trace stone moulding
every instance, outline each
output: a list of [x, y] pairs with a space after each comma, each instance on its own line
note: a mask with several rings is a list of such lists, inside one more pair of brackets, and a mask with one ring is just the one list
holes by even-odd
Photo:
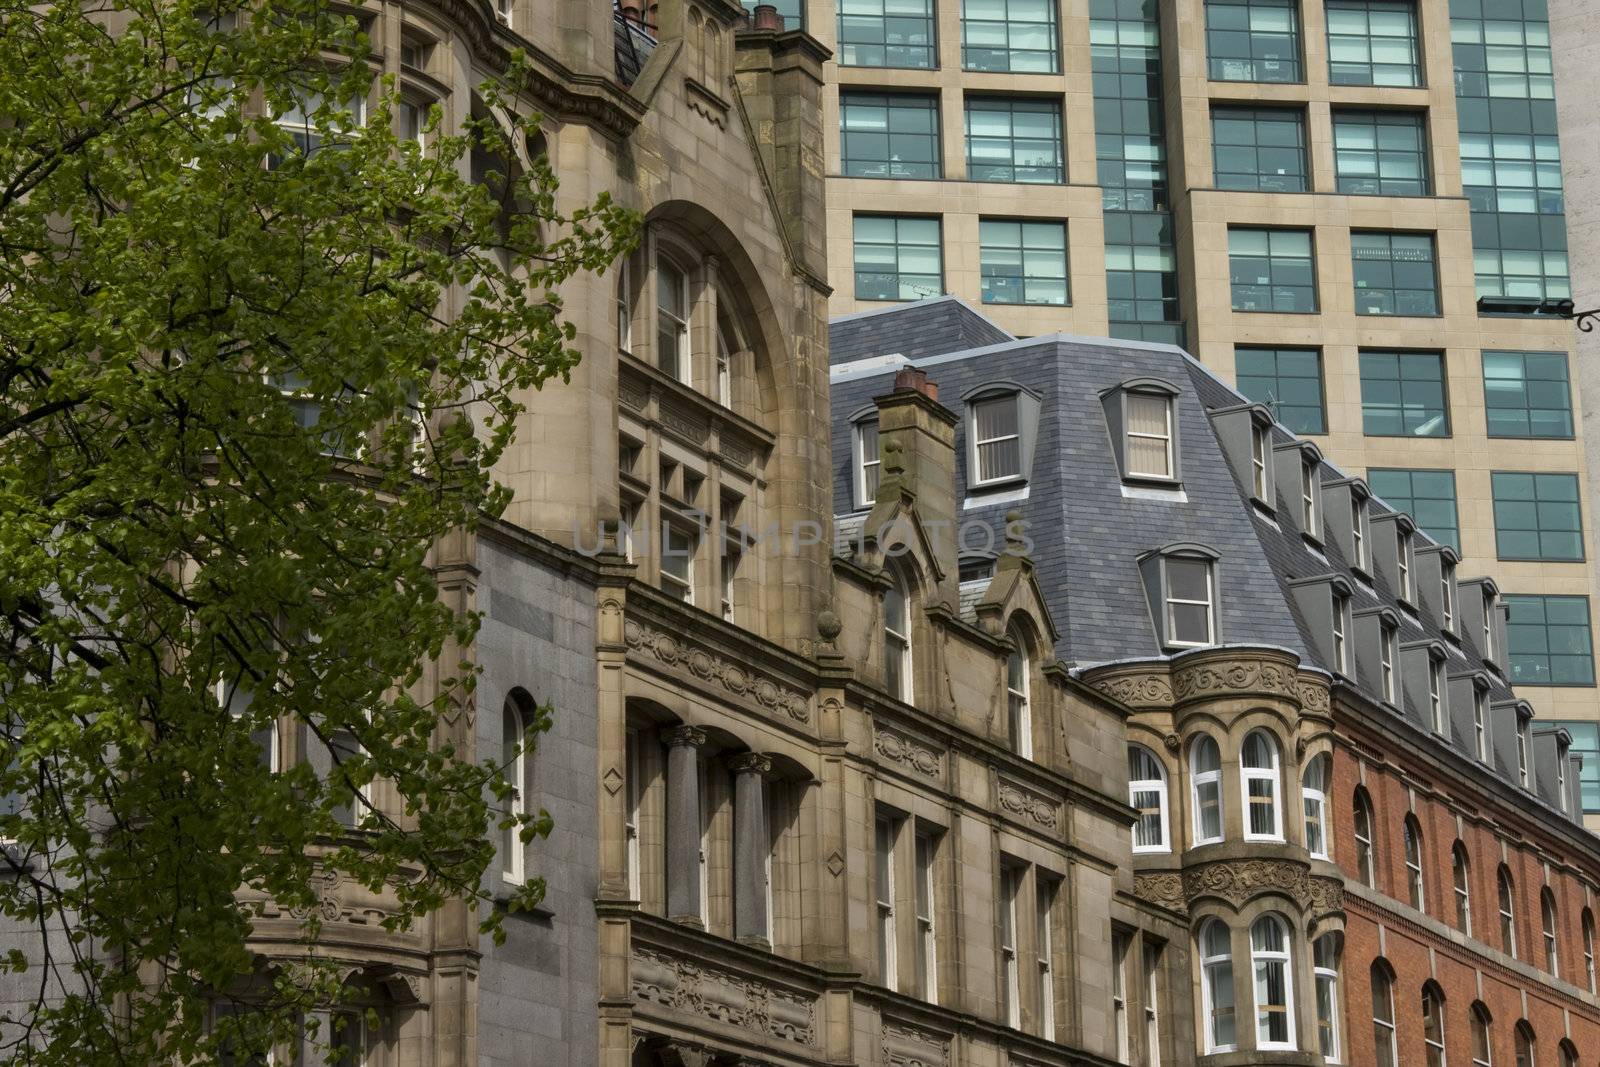
[[1182, 876], [1174, 872], [1159, 872], [1146, 874], [1136, 874], [1134, 881], [1134, 895], [1144, 901], [1181, 913], [1187, 911], [1187, 902], [1185, 897]]
[[768, 1037], [813, 1047], [817, 1046], [816, 999], [710, 965], [645, 948], [636, 948], [633, 954], [631, 990], [635, 1000], [735, 1026]]
[[1307, 905], [1311, 902], [1311, 881], [1309, 870], [1302, 864], [1281, 860], [1256, 859], [1239, 861], [1222, 861], [1185, 869], [1182, 875], [1184, 897], [1189, 903], [1201, 897], [1219, 898], [1236, 907], [1242, 906], [1262, 891], [1278, 891], [1288, 896], [1298, 904]]
[[1031, 822], [1045, 829], [1055, 830], [1057, 826], [1057, 803], [1050, 798], [1012, 781], [1000, 779], [997, 792], [999, 805], [1002, 810]]
[[949, 1067], [951, 1042], [948, 1036], [907, 1023], [886, 1019], [883, 1021], [882, 1044], [885, 1064], [889, 1067]]
[[1266, 660], [1234, 660], [1181, 666], [1174, 671], [1174, 693], [1178, 702], [1239, 693], [1257, 693], [1299, 700], [1296, 671], [1285, 664]]
[[1147, 673], [1139, 673], [1096, 679], [1090, 683], [1093, 688], [1126, 706], [1135, 708], [1170, 707], [1173, 702], [1173, 694], [1170, 684], [1164, 676]]
[[684, 671], [703, 681], [714, 683], [733, 696], [753, 703], [766, 711], [784, 716], [798, 723], [810, 723], [811, 715], [809, 700], [804, 694], [786, 687], [743, 666], [733, 663], [685, 638], [654, 629], [635, 619], [624, 621], [624, 640], [629, 653], [650, 654], [661, 664]]
[[939, 778], [943, 770], [944, 756], [942, 752], [899, 731], [878, 725], [874, 731], [874, 749], [881, 758], [923, 777], [934, 780]]

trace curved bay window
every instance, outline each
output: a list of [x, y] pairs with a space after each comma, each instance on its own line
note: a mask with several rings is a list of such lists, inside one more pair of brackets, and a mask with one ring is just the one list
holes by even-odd
[[1211, 919], [1201, 929], [1198, 940], [1202, 974], [1202, 1005], [1205, 1022], [1205, 1049], [1208, 1054], [1233, 1050], [1237, 1045], [1233, 975], [1233, 955], [1229, 928], [1221, 920]]
[[1308, 764], [1303, 776], [1302, 789], [1306, 849], [1315, 857], [1326, 859], [1330, 856], [1330, 837], [1327, 816], [1327, 791], [1331, 758], [1325, 754], [1313, 758]]
[[1220, 841], [1223, 837], [1223, 801], [1220, 752], [1216, 740], [1203, 734], [1194, 744], [1191, 756], [1191, 777], [1193, 797], [1194, 844], [1198, 845]]
[[1240, 771], [1242, 792], [1245, 809], [1245, 836], [1247, 840], [1283, 840], [1283, 831], [1280, 798], [1281, 779], [1279, 750], [1277, 744], [1265, 730], [1255, 730], [1247, 736], [1241, 749]]
[[1129, 745], [1128, 751], [1129, 799], [1138, 816], [1133, 828], [1133, 851], [1138, 852], [1164, 852], [1169, 850], [1167, 809], [1168, 793], [1165, 772], [1160, 762], [1151, 751], [1141, 745]]
[[1287, 924], [1277, 915], [1266, 915], [1255, 921], [1251, 929], [1251, 955], [1254, 978], [1256, 1021], [1256, 1048], [1261, 1049], [1290, 1049], [1295, 1047], [1292, 984], [1290, 980], [1290, 942]]

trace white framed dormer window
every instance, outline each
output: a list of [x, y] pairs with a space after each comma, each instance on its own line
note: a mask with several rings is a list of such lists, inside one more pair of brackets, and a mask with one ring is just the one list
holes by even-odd
[[1445, 735], [1447, 731], [1445, 695], [1444, 662], [1439, 656], [1430, 655], [1428, 661], [1428, 685], [1429, 723], [1433, 732], [1440, 735]]
[[1485, 591], [1483, 601], [1483, 617], [1480, 648], [1482, 659], [1493, 661], [1495, 657], [1494, 638], [1494, 613], [1496, 609], [1497, 600], [1494, 594]]
[[1455, 566], [1446, 560], [1440, 559], [1440, 582], [1441, 626], [1444, 631], [1453, 635], [1456, 631], [1456, 603]]
[[1130, 476], [1170, 479], [1176, 477], [1175, 452], [1173, 426], [1174, 408], [1173, 397], [1156, 392], [1130, 391], [1126, 396], [1127, 429], [1126, 468]]
[[1258, 729], [1248, 734], [1241, 748], [1240, 764], [1241, 788], [1245, 814], [1245, 839], [1250, 840], [1284, 840], [1281, 804], [1281, 769], [1278, 745], [1266, 731]]
[[973, 457], [976, 463], [972, 473], [972, 486], [977, 487], [1018, 480], [1022, 475], [1021, 460], [1021, 431], [1018, 395], [1014, 393], [975, 400], [971, 404], [971, 432], [973, 436]]
[[1268, 461], [1271, 444], [1271, 429], [1269, 424], [1251, 421], [1251, 469], [1252, 493], [1255, 499], [1270, 507], [1272, 502]]
[[1235, 1009], [1233, 972], [1233, 953], [1229, 928], [1221, 919], [1212, 918], [1202, 927], [1198, 939], [1202, 978], [1202, 1009], [1205, 1031], [1204, 1051], [1210, 1054], [1232, 1051], [1237, 1048], [1237, 1023]]
[[853, 440], [853, 468], [857, 508], [870, 507], [875, 501], [878, 490], [881, 468], [881, 457], [879, 445], [879, 424], [876, 419], [858, 421], [855, 425]]
[[1490, 747], [1489, 728], [1489, 691], [1485, 688], [1479, 686], [1474, 688], [1474, 753], [1479, 762], [1488, 763]]
[[1351, 566], [1366, 573], [1370, 568], [1370, 562], [1368, 558], [1367, 524], [1367, 506], [1366, 499], [1358, 493], [1352, 491], [1350, 497], [1352, 552]]
[[911, 620], [909, 599], [900, 577], [891, 573], [891, 581], [884, 593], [884, 651], [886, 688], [893, 697], [910, 703], [912, 697], [912, 667], [910, 629]]
[[1163, 618], [1163, 643], [1172, 647], [1201, 647], [1216, 643], [1216, 586], [1213, 558], [1186, 553], [1163, 553], [1146, 563], [1158, 565], [1159, 600]]
[[1026, 759], [1032, 759], [1032, 728], [1028, 662], [1020, 636], [1013, 635], [1013, 639], [1019, 646], [1008, 654], [1006, 671], [1009, 741], [1013, 752]]
[[1340, 674], [1348, 677], [1352, 675], [1349, 636], [1352, 632], [1351, 613], [1351, 596], [1336, 589], [1331, 593], [1333, 667]]
[[1301, 464], [1301, 499], [1300, 514], [1303, 536], [1320, 543], [1322, 539], [1320, 499], [1320, 482], [1317, 462], [1306, 462]]
[[1519, 717], [1517, 722], [1516, 741], [1516, 756], [1519, 785], [1524, 789], [1531, 789], [1533, 780], [1532, 769], [1532, 755], [1529, 734], [1529, 718]]
[[1202, 735], [1194, 743], [1191, 752], [1191, 772], [1194, 845], [1199, 845], [1217, 842], [1223, 840], [1223, 800], [1220, 752], [1217, 742], [1208, 735]]
[[1278, 915], [1270, 914], [1257, 919], [1251, 929], [1251, 956], [1254, 975], [1257, 1049], [1292, 1049], [1296, 1047], [1295, 1037], [1292, 983], [1290, 979], [1290, 937], [1287, 925]]
[[1327, 793], [1329, 782], [1329, 756], [1320, 754], [1309, 762], [1303, 775], [1302, 788], [1305, 840], [1307, 850], [1314, 858], [1328, 859], [1330, 855], [1330, 829], [1327, 816]]
[[1397, 597], [1409, 603], [1415, 603], [1413, 580], [1413, 551], [1411, 531], [1397, 524], [1396, 529], [1397, 575]]
[[1137, 818], [1133, 828], [1133, 851], [1137, 853], [1170, 851], [1168, 831], [1168, 789], [1165, 771], [1161, 763], [1149, 749], [1137, 744], [1128, 746], [1129, 801], [1136, 812]]
[[1398, 626], [1385, 620], [1380, 623], [1379, 643], [1380, 675], [1382, 696], [1385, 701], [1394, 706], [1398, 706], [1399, 683], [1398, 676]]
[[1568, 811], [1567, 779], [1566, 771], [1567, 763], [1565, 748], [1558, 749], [1557, 758], [1557, 796], [1559, 809], [1564, 813]]
[[656, 257], [657, 285], [657, 342], [656, 363], [662, 372], [679, 381], [688, 382], [690, 374], [689, 324], [690, 304], [689, 283], [686, 274], [665, 257]]

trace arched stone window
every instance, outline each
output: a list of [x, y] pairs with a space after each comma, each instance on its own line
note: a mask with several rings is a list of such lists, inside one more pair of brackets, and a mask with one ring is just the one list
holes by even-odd
[[1515, 927], [1514, 888], [1511, 876], [1507, 867], [1503, 864], [1499, 867], [1497, 879], [1498, 893], [1498, 905], [1502, 946], [1503, 950], [1514, 959], [1518, 956]]
[[1563, 1038], [1559, 1046], [1561, 1061], [1561, 1067], [1578, 1067], [1579, 1062], [1577, 1049], [1570, 1039]]
[[911, 604], [904, 577], [894, 569], [889, 569], [890, 583], [883, 594], [883, 607], [885, 683], [889, 693], [896, 698], [908, 702], [913, 700], [911, 624]]
[[1421, 998], [1421, 1012], [1425, 1054], [1427, 1067], [1446, 1067], [1444, 1007], [1444, 996], [1439, 986], [1431, 981], [1424, 985]]
[[1471, 937], [1472, 929], [1470, 887], [1470, 863], [1465, 844], [1458, 840], [1452, 848], [1452, 879], [1455, 904], [1457, 926], [1465, 934]]
[[1386, 962], [1380, 959], [1373, 963], [1370, 973], [1371, 998], [1374, 1033], [1376, 1067], [1398, 1067], [1395, 1017], [1393, 995], [1393, 976]]
[[1191, 752], [1191, 781], [1193, 800], [1194, 843], [1198, 845], [1220, 841], [1223, 837], [1224, 818], [1220, 752], [1217, 742], [1208, 735], [1202, 735], [1194, 742]]
[[1582, 945], [1586, 988], [1592, 993], [1596, 992], [1595, 926], [1591, 909], [1585, 908], [1582, 913], [1581, 922]]
[[1145, 746], [1133, 744], [1128, 746], [1129, 802], [1138, 815], [1133, 828], [1133, 851], [1138, 852], [1165, 852], [1170, 850], [1168, 831], [1168, 789], [1165, 771], [1159, 759]]
[[1202, 976], [1202, 1007], [1205, 1020], [1205, 1049], [1208, 1054], [1234, 1050], [1237, 1046], [1233, 969], [1233, 954], [1229, 929], [1223, 921], [1213, 918], [1202, 925], [1198, 939]]
[[1374, 821], [1370, 799], [1363, 788], [1357, 787], [1353, 796], [1353, 832], [1356, 848], [1356, 868], [1359, 881], [1370, 888], [1376, 888]]
[[1291, 972], [1290, 936], [1287, 924], [1278, 915], [1270, 914], [1257, 919], [1251, 927], [1251, 956], [1254, 979], [1256, 1022], [1256, 1048], [1261, 1049], [1291, 1049], [1296, 1047]]
[[1471, 1037], [1472, 1063], [1473, 1067], [1493, 1067], [1490, 1033], [1491, 1018], [1487, 1008], [1481, 1001], [1475, 1001], [1472, 1005], [1469, 1014]]
[[1545, 887], [1541, 892], [1541, 924], [1547, 970], [1553, 975], [1559, 977], [1559, 944], [1556, 901], [1549, 887]]
[[1305, 839], [1306, 848], [1312, 856], [1325, 859], [1330, 858], [1331, 835], [1329, 831], [1327, 812], [1327, 790], [1329, 785], [1331, 757], [1323, 753], [1309, 761], [1303, 776], [1302, 787]]
[[1417, 910], [1426, 912], [1426, 898], [1422, 856], [1423, 844], [1420, 824], [1414, 815], [1408, 814], [1403, 825], [1404, 853], [1408, 895], [1408, 902]]
[[1033, 726], [1031, 713], [1030, 674], [1026, 640], [1020, 632], [1012, 630], [1011, 637], [1014, 646], [1007, 656], [1006, 675], [1008, 738], [1012, 751], [1022, 757], [1031, 759], [1033, 751]]
[[1241, 787], [1245, 818], [1244, 832], [1247, 840], [1284, 840], [1281, 801], [1281, 773], [1279, 747], [1268, 731], [1258, 729], [1247, 735], [1241, 748], [1240, 767]]
[[[513, 788], [507, 800], [507, 813], [514, 819], [519, 818], [526, 813], [526, 754], [523, 749], [527, 726], [518, 702], [514, 697], [508, 697], [503, 706], [500, 759], [504, 774]], [[520, 825], [513, 824], [502, 831], [502, 874], [505, 881], [520, 884], [525, 880], [524, 852], [520, 838]]]

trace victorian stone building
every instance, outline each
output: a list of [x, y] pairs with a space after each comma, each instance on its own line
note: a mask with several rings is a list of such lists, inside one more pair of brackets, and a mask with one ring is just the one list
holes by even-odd
[[[938, 632], [959, 622], [1008, 636], [1028, 665], [1044, 640], [1051, 688], [1008, 683], [1006, 697], [960, 699], [966, 673], [935, 678], [957, 695], [958, 726], [1087, 785], [1106, 763], [1099, 723], [1122, 719], [1122, 783], [1134, 822], [1110, 842], [1079, 815], [1064, 839], [1019, 856], [1003, 837], [988, 849], [999, 892], [953, 884], [958, 912], [1000, 932], [998, 946], [966, 954], [979, 989], [997, 966], [1007, 990], [1011, 909], [1027, 907], [1026, 876], [1072, 869], [1081, 854], [1121, 855], [1101, 894], [1076, 893], [1077, 969], [1064, 976], [1082, 1018], [1105, 1021], [1104, 1054], [1123, 1063], [1589, 1064], [1600, 1051], [1593, 912], [1600, 883], [1600, 847], [1581, 826], [1578, 758], [1564, 729], [1546, 726], [1508, 681], [1505, 606], [1493, 580], [1470, 577], [1455, 554], [1176, 347], [1055, 335], [1016, 340], [953, 297], [835, 319], [832, 332], [835, 487], [842, 577], [875, 560], [874, 533], [895, 510], [918, 512], [917, 531], [948, 517], [957, 538], [953, 595], [915, 547], [893, 563], [888, 607], [910, 606], [909, 653], [893, 610], [883, 618], [882, 654], [909, 656], [900, 678], [925, 687]], [[1054, 628], [1045, 634], [995, 608], [1026, 578]], [[880, 847], [897, 842], [905, 801], [880, 798]]]

